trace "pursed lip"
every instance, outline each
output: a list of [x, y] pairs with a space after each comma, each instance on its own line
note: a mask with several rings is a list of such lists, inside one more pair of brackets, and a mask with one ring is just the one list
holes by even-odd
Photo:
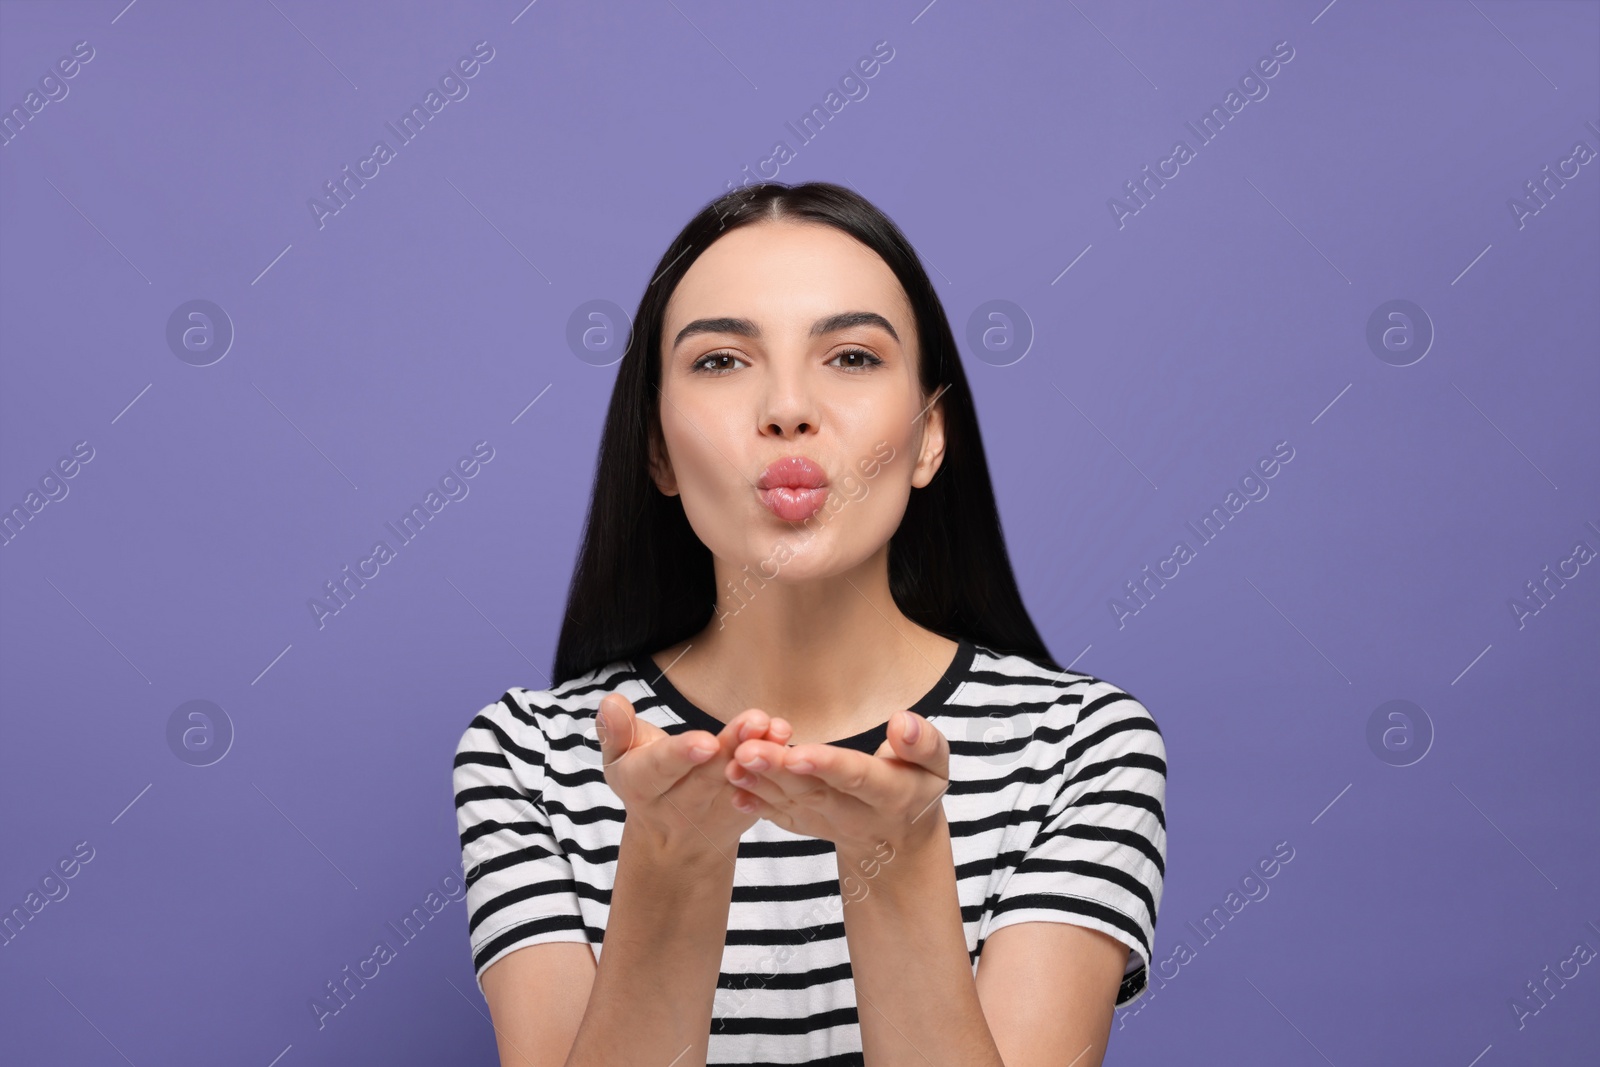
[[793, 455], [783, 457], [769, 465], [757, 479], [756, 489], [765, 490], [777, 488], [818, 489], [828, 486], [826, 474], [820, 466], [803, 456]]

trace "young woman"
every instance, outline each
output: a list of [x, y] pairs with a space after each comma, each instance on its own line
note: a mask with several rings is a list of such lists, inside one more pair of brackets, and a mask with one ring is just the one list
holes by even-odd
[[890, 219], [847, 188], [812, 183], [745, 187], [705, 206], [666, 249], [642, 298], [605, 420], [592, 502], [557, 649], [552, 689], [514, 688], [475, 715], [456, 749], [454, 780], [474, 962], [506, 1065], [839, 1064], [993, 1067], [1101, 1063], [1114, 1010], [1144, 992], [1165, 866], [1165, 748], [1152, 715], [1122, 688], [1056, 664], [1026, 613], [1009, 565], [971, 397], [945, 312], [912, 248]]

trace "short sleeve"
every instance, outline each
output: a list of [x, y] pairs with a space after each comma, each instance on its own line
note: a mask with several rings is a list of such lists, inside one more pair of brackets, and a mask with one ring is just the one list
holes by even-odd
[[1053, 744], [1055, 767], [1047, 810], [1031, 843], [1001, 892], [989, 932], [1014, 923], [1033, 921], [1066, 922], [1098, 930], [1129, 946], [1130, 954], [1114, 1005], [1121, 1007], [1138, 998], [1147, 987], [1156, 918], [1164, 882], [1166, 839], [1164, 807], [1166, 774], [1165, 744], [1152, 715], [1136, 699], [1110, 683], [1094, 680], [1083, 693], [1081, 704], [1061, 703], [1057, 722], [1071, 727], [1061, 742]]
[[483, 971], [510, 951], [533, 944], [558, 941], [589, 942], [581, 915], [573, 870], [554, 835], [542, 801], [547, 763], [543, 733], [532, 713], [512, 691], [478, 712], [458, 742], [453, 767], [453, 784], [474, 969], [481, 993]]

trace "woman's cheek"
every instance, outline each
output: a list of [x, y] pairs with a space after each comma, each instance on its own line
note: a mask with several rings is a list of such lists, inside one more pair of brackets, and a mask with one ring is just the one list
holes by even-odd
[[684, 472], [679, 474], [679, 498], [688, 521], [698, 538], [718, 557], [729, 560], [740, 559], [750, 553], [748, 543], [752, 530], [753, 509], [741, 505], [739, 489], [714, 482], [705, 483], [695, 474]]
[[850, 534], [851, 544], [873, 547], [887, 542], [898, 528], [903, 518], [909, 495], [909, 486], [889, 481], [886, 477], [880, 484], [873, 485], [860, 502], [851, 504], [840, 518], [849, 520], [853, 511]]

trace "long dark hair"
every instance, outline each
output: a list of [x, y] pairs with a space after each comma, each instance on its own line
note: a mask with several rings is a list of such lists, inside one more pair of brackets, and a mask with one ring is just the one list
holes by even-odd
[[823, 181], [791, 186], [772, 182], [746, 186], [715, 199], [694, 216], [667, 248], [645, 288], [619, 368], [602, 434], [592, 496], [553, 663], [555, 685], [622, 658], [655, 652], [696, 634], [710, 622], [716, 603], [713, 557], [687, 520], [680, 498], [660, 493], [649, 473], [650, 442], [659, 437], [660, 346], [668, 299], [692, 264], [720, 235], [769, 218], [824, 223], [850, 235], [877, 253], [896, 275], [914, 311], [922, 392], [943, 406], [946, 446], [941, 466], [928, 486], [912, 490], [903, 519], [889, 542], [889, 586], [898, 609], [917, 624], [952, 639], [964, 637], [997, 653], [1018, 653], [1060, 672], [1022, 603], [1005, 546], [972, 398], [945, 311], [915, 251], [895, 224], [871, 203], [847, 188]]

